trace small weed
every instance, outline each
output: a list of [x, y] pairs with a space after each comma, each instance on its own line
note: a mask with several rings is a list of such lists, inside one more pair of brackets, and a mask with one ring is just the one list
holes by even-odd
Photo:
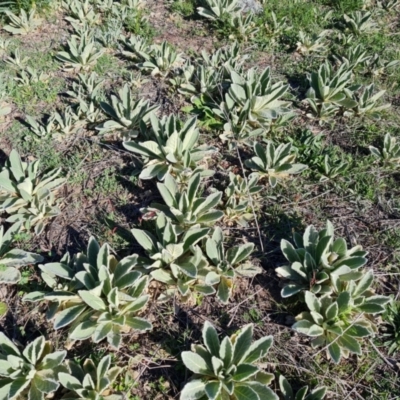
[[124, 22], [126, 30], [131, 33], [136, 35], [145, 37], [151, 40], [155, 36], [156, 32], [155, 30], [148, 21], [145, 17], [146, 16], [145, 11], [139, 10], [133, 15], [128, 17]]
[[195, 10], [195, 5], [193, 1], [191, 0], [177, 0], [172, 3], [171, 7], [171, 11], [174, 12], [178, 13], [186, 17], [193, 15], [193, 14]]

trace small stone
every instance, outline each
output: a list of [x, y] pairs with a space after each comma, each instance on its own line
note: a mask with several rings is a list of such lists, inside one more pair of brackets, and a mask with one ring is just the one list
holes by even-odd
[[262, 12], [263, 10], [263, 8], [260, 2], [256, 0], [239, 0], [237, 4], [241, 7], [241, 11], [246, 12], [250, 12], [256, 14], [258, 14]]

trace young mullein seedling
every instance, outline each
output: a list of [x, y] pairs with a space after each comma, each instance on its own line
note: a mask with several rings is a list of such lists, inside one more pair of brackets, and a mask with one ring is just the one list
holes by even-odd
[[25, 35], [34, 31], [37, 27], [41, 25], [42, 19], [35, 17], [35, 8], [33, 7], [28, 15], [22, 8], [19, 17], [7, 9], [5, 12], [9, 19], [9, 24], [5, 25], [3, 29], [15, 35]]
[[307, 167], [306, 165], [294, 163], [296, 155], [292, 150], [292, 146], [290, 143], [286, 144], [281, 144], [276, 148], [272, 142], [268, 142], [267, 148], [262, 147], [260, 143], [255, 143], [254, 150], [256, 156], [245, 162], [246, 166], [255, 171], [261, 176], [268, 176], [270, 187], [274, 188], [279, 181], [286, 179], [291, 175], [298, 174], [304, 171]]
[[[46, 121], [38, 121], [33, 118], [27, 114], [25, 122], [29, 127], [30, 131], [39, 137], [34, 139], [39, 140], [42, 138], [48, 137], [52, 137], [57, 131], [54, 119], [54, 115], [49, 116]], [[31, 138], [32, 136], [28, 137]]]
[[155, 49], [149, 45], [148, 40], [140, 36], [131, 35], [128, 39], [123, 35], [121, 41], [126, 50], [122, 51], [122, 55], [128, 58], [136, 61], [140, 60], [144, 61], [144, 57], [143, 54], [150, 56]]
[[92, 101], [97, 103], [100, 99], [101, 95], [101, 90], [105, 79], [100, 78], [94, 71], [90, 74], [78, 74], [78, 80], [72, 83], [72, 90], [66, 92], [69, 96], [77, 100], [84, 99], [88, 101]]
[[389, 301], [389, 297], [373, 295], [368, 293], [373, 281], [372, 272], [368, 272], [357, 284], [353, 281], [349, 283], [353, 286], [350, 291], [343, 291], [336, 297], [327, 294], [318, 298], [313, 292], [305, 291], [305, 301], [309, 311], [303, 312], [296, 317], [297, 322], [291, 327], [298, 332], [313, 338], [311, 344], [313, 348], [320, 347], [326, 348], [327, 356], [337, 364], [342, 357], [347, 358], [350, 353], [362, 355], [360, 342], [366, 337], [374, 335], [377, 331], [376, 323], [373, 319], [373, 315], [384, 312], [384, 305]]
[[279, 387], [284, 399], [282, 400], [323, 400], [325, 397], [327, 391], [327, 387], [318, 387], [313, 390], [308, 394], [309, 389], [307, 385], [301, 388], [295, 393], [292, 388], [290, 384], [284, 376], [280, 374], [279, 381]]
[[49, 76], [43, 72], [39, 72], [31, 67], [27, 67], [19, 72], [18, 71], [18, 76], [14, 78], [14, 80], [25, 86], [29, 86], [33, 84], [34, 83], [41, 82], [45, 82], [48, 80]]
[[119, 131], [123, 139], [137, 138], [140, 131], [146, 128], [146, 125], [149, 121], [151, 112], [159, 110], [157, 106], [151, 106], [147, 101], [142, 99], [138, 100], [133, 100], [133, 95], [128, 84], [125, 84], [123, 88], [118, 91], [118, 95], [111, 95], [109, 103], [104, 102], [100, 102], [100, 105], [105, 114], [112, 118], [95, 128], [102, 134], [113, 131]]
[[225, 399], [240, 400], [244, 399], [265, 400], [278, 400], [278, 397], [268, 386], [275, 376], [265, 372], [255, 364], [266, 356], [273, 342], [272, 336], [264, 337], [252, 343], [253, 333], [253, 324], [246, 325], [235, 334], [220, 341], [216, 329], [207, 321], [203, 329], [203, 339], [204, 345], [192, 345], [191, 351], [182, 352], [182, 359], [185, 366], [196, 375], [186, 384], [181, 393], [180, 400], [203, 399]]
[[344, 174], [348, 170], [349, 166], [349, 162], [342, 162], [341, 160], [335, 161], [330, 160], [329, 156], [330, 155], [326, 154], [323, 162], [318, 168], [318, 170], [321, 175], [320, 182], [323, 182], [334, 179]]
[[397, 167], [400, 163], [400, 144], [397, 139], [398, 138], [392, 137], [388, 132], [385, 136], [382, 149], [379, 149], [373, 146], [368, 146], [371, 153], [383, 166], [392, 168]]
[[212, 67], [207, 67], [202, 65], [198, 65], [195, 67], [192, 65], [188, 65], [183, 73], [183, 80], [178, 86], [178, 92], [186, 96], [191, 96], [191, 100], [192, 102], [200, 96], [206, 96], [211, 97], [216, 93], [221, 84], [223, 73], [222, 68], [216, 69]]
[[82, 366], [70, 360], [67, 361], [67, 365], [68, 373], [62, 371], [58, 375], [58, 379], [62, 386], [66, 388], [69, 392], [63, 396], [63, 400], [76, 400], [80, 399], [91, 400], [123, 400], [126, 396], [115, 394], [109, 394], [112, 389], [112, 385], [118, 376], [122, 371], [122, 368], [115, 366], [111, 367], [112, 360], [109, 354], [100, 360], [97, 364], [91, 359], [86, 359]]
[[95, 36], [102, 46], [108, 50], [108, 51], [113, 52], [116, 47], [117, 49], [119, 40], [123, 32], [123, 22], [115, 19], [110, 19], [107, 23], [96, 30]]
[[341, 238], [334, 239], [334, 228], [331, 222], [327, 221], [326, 228], [318, 232], [313, 225], [309, 225], [302, 236], [295, 232], [293, 236], [295, 246], [284, 239], [281, 242], [281, 249], [283, 254], [290, 264], [276, 269], [277, 274], [289, 281], [284, 286], [281, 292], [281, 296], [285, 298], [306, 290], [319, 294], [331, 293], [334, 289], [332, 285], [332, 280], [335, 276], [344, 281], [353, 280], [359, 280], [362, 276], [362, 272], [358, 271], [367, 263], [366, 255], [368, 253], [363, 251], [360, 244], [348, 250], [345, 239]]
[[235, 41], [231, 44], [221, 48], [214, 52], [210, 55], [204, 49], [201, 53], [201, 59], [199, 60], [200, 64], [206, 67], [210, 67], [217, 71], [221, 69], [224, 73], [223, 77], [228, 79], [230, 75], [230, 71], [232, 69], [241, 73], [243, 72], [243, 65], [250, 55], [243, 53], [241, 47], [237, 41]]
[[356, 97], [357, 104], [353, 111], [355, 115], [360, 116], [365, 116], [380, 120], [382, 111], [386, 110], [392, 106], [388, 103], [379, 105], [379, 100], [386, 92], [384, 89], [376, 93], [374, 84], [370, 84], [369, 86], [365, 87], [363, 91], [360, 95]]
[[294, 27], [288, 24], [289, 21], [287, 17], [284, 17], [278, 20], [275, 13], [272, 11], [270, 12], [271, 20], [264, 24], [264, 28], [266, 35], [271, 43], [274, 44], [279, 40], [279, 38]]
[[6, 116], [11, 113], [12, 109], [10, 105], [8, 104], [7, 99], [7, 85], [5, 79], [3, 78], [4, 74], [0, 74], [0, 123], [1, 123], [5, 116]]
[[204, 198], [198, 195], [200, 189], [201, 177], [199, 173], [195, 173], [190, 178], [187, 185], [187, 190], [180, 188], [176, 180], [171, 175], [167, 174], [163, 183], [158, 183], [157, 186], [165, 204], [152, 204], [151, 207], [165, 213], [167, 217], [177, 225], [184, 229], [197, 225], [204, 226], [212, 226], [224, 216], [223, 212], [214, 208], [220, 203], [222, 196], [222, 192], [215, 192]]
[[95, 102], [91, 101], [87, 101], [81, 98], [76, 106], [75, 104], [76, 115], [78, 116], [79, 120], [83, 122], [89, 129], [94, 128], [98, 123], [104, 119], [104, 115], [101, 109], [98, 108]]
[[230, 39], [235, 39], [241, 42], [246, 42], [257, 34], [259, 30], [255, 22], [255, 18], [253, 13], [249, 13], [246, 15], [244, 15], [240, 12], [231, 15], [229, 19], [228, 19], [231, 31], [231, 33], [229, 36]]
[[168, 173], [182, 180], [186, 180], [193, 174], [198, 172], [202, 176], [210, 176], [214, 172], [205, 168], [205, 160], [213, 153], [217, 151], [217, 148], [205, 145], [197, 146], [200, 135], [196, 122], [196, 118], [192, 118], [188, 120], [182, 125], [178, 119], [173, 115], [167, 118], [159, 119], [151, 112], [150, 117], [152, 128], [152, 132], [148, 134], [150, 140], [143, 142], [127, 141], [122, 144], [126, 149], [143, 157], [144, 167], [138, 178], [145, 179], [152, 179], [156, 177], [162, 181]]
[[11, 39], [7, 39], [0, 36], [0, 56], [2, 56], [7, 52], [8, 48], [9, 47], [11, 43]]
[[[231, 84], [225, 98], [228, 109], [232, 110], [235, 109], [238, 113], [242, 112], [246, 114], [246, 123], [253, 129], [259, 128], [268, 129], [274, 119], [278, 118], [278, 116], [289, 112], [288, 106], [289, 102], [281, 100], [290, 87], [282, 82], [272, 83], [271, 72], [269, 67], [260, 73], [255, 68], [249, 69], [243, 77], [234, 70], [230, 71]], [[221, 118], [226, 119], [223, 115], [219, 115]]]
[[217, 297], [222, 303], [227, 304], [231, 295], [235, 277], [253, 277], [263, 270], [259, 267], [255, 266], [247, 260], [254, 249], [254, 244], [250, 243], [233, 247], [225, 251], [224, 246], [224, 237], [221, 228], [217, 227], [214, 232], [211, 238], [207, 239], [206, 246], [206, 254], [210, 262], [207, 268], [209, 271], [205, 277], [205, 281], [206, 285], [217, 287]]
[[143, 331], [151, 330], [152, 324], [145, 319], [137, 316], [142, 311], [148, 302], [149, 296], [144, 294], [148, 284], [148, 278], [143, 276], [140, 272], [134, 270], [138, 263], [138, 256], [134, 255], [125, 258], [118, 262], [111, 252], [110, 246], [106, 244], [100, 247], [96, 240], [92, 237], [89, 241], [87, 252], [83, 255], [79, 254], [73, 259], [72, 268], [67, 256], [63, 262], [48, 264], [42, 267], [46, 275], [45, 283], [50, 283], [54, 292], [32, 292], [24, 297], [25, 301], [51, 301], [49, 317], [54, 320], [54, 328], [59, 329], [70, 325], [69, 338], [73, 340], [85, 340], [90, 338], [96, 343], [105, 339], [114, 348], [118, 349], [122, 339], [122, 334], [132, 330]]
[[336, 55], [333, 56], [336, 61], [340, 64], [346, 64], [349, 70], [353, 70], [360, 66], [364, 66], [371, 58], [371, 56], [367, 54], [365, 47], [360, 44], [352, 47], [348, 49], [344, 52], [336, 56]]
[[55, 133], [53, 136], [58, 139], [65, 139], [66, 136], [77, 134], [81, 130], [83, 125], [83, 121], [80, 121], [78, 116], [70, 106], [64, 109], [66, 110], [61, 112], [55, 111], [51, 116], [54, 122], [55, 128]]
[[61, 212], [55, 204], [55, 196], [58, 190], [65, 182], [65, 178], [57, 178], [62, 169], [50, 171], [44, 174], [39, 174], [39, 161], [28, 163], [22, 162], [20, 157], [17, 151], [13, 150], [10, 154], [9, 158], [5, 167], [0, 173], [0, 211], [4, 212], [8, 214], [7, 222], [22, 222], [27, 230], [35, 226], [35, 233], [39, 234], [43, 231], [48, 219], [57, 215]]
[[356, 11], [348, 15], [344, 14], [343, 18], [345, 22], [348, 29], [354, 34], [358, 36], [364, 33], [369, 33], [373, 32], [376, 28], [377, 24], [372, 20], [372, 13], [368, 11]]
[[387, 304], [386, 309], [382, 316], [382, 318], [384, 325], [384, 331], [383, 335], [384, 341], [384, 346], [388, 347], [388, 355], [396, 355], [400, 350], [400, 301], [396, 300], [391, 295], [389, 304]]
[[166, 78], [170, 74], [173, 69], [180, 67], [184, 63], [184, 59], [182, 57], [183, 53], [177, 53], [175, 49], [171, 45], [164, 41], [161, 45], [152, 45], [150, 53], [141, 52], [140, 54], [145, 62], [138, 64], [138, 67], [146, 71], [150, 71], [152, 76]]
[[21, 275], [18, 269], [20, 267], [41, 262], [44, 258], [42, 256], [29, 252], [15, 248], [11, 249], [11, 245], [13, 241], [14, 236], [21, 230], [21, 223], [15, 223], [4, 233], [4, 224], [0, 228], [0, 283], [7, 284], [15, 284], [21, 279]]
[[46, 341], [43, 335], [39, 337], [25, 347], [22, 353], [15, 344], [1, 332], [0, 335], [0, 361], [1, 365], [0, 372], [0, 393], [1, 399], [13, 400], [26, 399], [44, 400], [50, 394], [55, 392], [59, 386], [57, 375], [62, 369], [62, 364], [66, 356], [66, 351], [60, 351], [52, 352], [52, 345], [50, 341]]
[[11, 56], [5, 59], [5, 63], [16, 69], [23, 69], [29, 59], [29, 57], [21, 57], [21, 56], [20, 52], [18, 47]]
[[213, 21], [215, 21], [223, 19], [225, 15], [231, 15], [240, 11], [241, 7], [238, 0], [232, 0], [234, 1], [226, 0], [206, 0], [206, 7], [197, 7], [198, 14]]
[[400, 5], [400, 1], [398, 0], [388, 0], [384, 1], [381, 1], [377, 2], [377, 6], [384, 9], [385, 11], [389, 11], [389, 12], [397, 9]]
[[383, 75], [384, 74], [389, 74], [389, 69], [393, 68], [395, 66], [400, 64], [400, 60], [385, 61], [379, 54], [374, 54], [373, 56], [369, 58], [366, 62], [366, 72], [374, 76], [378, 77]]
[[327, 50], [326, 42], [324, 41], [329, 31], [323, 31], [319, 34], [307, 34], [303, 31], [299, 31], [298, 37], [299, 41], [295, 44], [297, 45], [296, 51], [301, 54], [306, 55], [312, 53], [317, 52], [321, 54], [325, 53]]
[[176, 287], [182, 297], [188, 297], [192, 291], [205, 295], [209, 295], [215, 293], [214, 287], [204, 284], [206, 262], [199, 247], [195, 245], [201, 240], [206, 237], [209, 232], [209, 228], [205, 228], [193, 227], [183, 232], [179, 227], [175, 226], [166, 218], [165, 214], [161, 213], [157, 216], [156, 225], [156, 236], [146, 231], [138, 229], [132, 229], [132, 234], [146, 252], [150, 260], [144, 263], [143, 267], [146, 272], [150, 274], [152, 278], [159, 282], [166, 284], [169, 288], [166, 293], [167, 297], [171, 291], [172, 294], [176, 291], [170, 287]]
[[64, 9], [68, 12], [69, 16], [64, 19], [72, 23], [86, 24], [92, 26], [100, 24], [101, 20], [101, 15], [96, 13], [93, 8], [93, 7], [88, 0], [83, 1], [85, 2], [73, 0], [68, 2], [63, 2]]
[[351, 98], [353, 94], [360, 86], [351, 86], [352, 73], [347, 64], [342, 64], [336, 72], [334, 72], [332, 65], [327, 61], [319, 67], [318, 72], [312, 72], [308, 77], [310, 87], [306, 94], [307, 100], [312, 110], [317, 116], [321, 117], [329, 115], [332, 116], [342, 108], [347, 109], [351, 109], [357, 106], [357, 102]]
[[226, 220], [231, 222], [236, 221], [240, 225], [246, 227], [248, 226], [248, 222], [254, 219], [254, 213], [250, 212], [253, 205], [249, 198], [258, 194], [263, 188], [263, 186], [257, 185], [259, 180], [259, 175], [256, 173], [250, 174], [250, 176], [246, 179], [238, 175], [230, 173], [230, 183], [225, 191], [225, 194], [227, 198], [225, 205]]
[[96, 64], [98, 59], [102, 56], [103, 52], [102, 50], [97, 50], [95, 41], [87, 35], [80, 36], [72, 35], [70, 40], [68, 42], [68, 51], [57, 52], [56, 58], [63, 63], [63, 68], [65, 71], [78, 72], [82, 70], [87, 71], [93, 68]]

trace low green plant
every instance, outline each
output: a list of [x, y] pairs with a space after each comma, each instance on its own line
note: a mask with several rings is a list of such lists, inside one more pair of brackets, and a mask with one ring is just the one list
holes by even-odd
[[182, 360], [186, 367], [195, 374], [182, 390], [179, 400], [202, 399], [216, 399], [223, 398], [235, 400], [247, 399], [262, 400], [278, 400], [278, 397], [268, 386], [274, 378], [273, 374], [266, 373], [255, 364], [266, 356], [273, 342], [272, 336], [264, 337], [252, 343], [253, 331], [253, 324], [246, 325], [235, 334], [220, 341], [216, 330], [209, 322], [205, 322], [203, 330], [203, 339], [204, 345], [192, 345], [192, 351], [182, 352]]
[[182, 76], [182, 81], [178, 83], [178, 77], [176, 77], [170, 81], [178, 87], [178, 92], [186, 96], [190, 96], [192, 103], [200, 96], [207, 96], [211, 98], [217, 91], [220, 86], [223, 79], [223, 71], [219, 68], [201, 65], [194, 66], [190, 64], [182, 68], [183, 71]]
[[5, 59], [5, 63], [12, 67], [14, 69], [20, 70], [25, 68], [27, 63], [30, 58], [27, 56], [22, 57], [19, 48], [16, 48], [12, 54], [12, 55], [8, 57]]
[[146, 71], [150, 71], [152, 76], [165, 78], [175, 69], [179, 67], [184, 63], [184, 59], [182, 57], [183, 53], [178, 53], [170, 44], [165, 41], [159, 45], [155, 44], [151, 46], [148, 53], [141, 51], [140, 54], [144, 60], [144, 62], [138, 64], [138, 67]]
[[299, 31], [296, 51], [301, 54], [306, 55], [313, 53], [318, 53], [321, 57], [328, 49], [325, 41], [324, 41], [329, 31], [323, 31], [318, 34], [308, 34], [303, 31]]
[[234, 175], [231, 171], [229, 175], [230, 182], [225, 191], [226, 198], [224, 211], [225, 213], [225, 221], [229, 223], [235, 222], [244, 227], [248, 227], [248, 222], [254, 219], [254, 214], [251, 210], [255, 203], [251, 201], [251, 198], [255, 198], [264, 187], [258, 184], [259, 176], [257, 173], [250, 174], [246, 179], [238, 175]]
[[388, 349], [388, 355], [396, 355], [400, 350], [400, 301], [396, 300], [392, 296], [389, 303], [387, 304], [385, 312], [382, 315], [382, 319], [384, 323], [384, 329], [383, 334], [384, 344]]
[[383, 145], [381, 149], [379, 149], [373, 146], [369, 146], [369, 149], [372, 155], [385, 167], [391, 168], [396, 167], [400, 164], [400, 144], [396, 138], [387, 133], [384, 138]]
[[58, 178], [62, 169], [52, 170], [44, 174], [39, 173], [39, 160], [30, 163], [22, 162], [17, 150], [12, 150], [6, 165], [0, 173], [0, 210], [8, 214], [7, 222], [21, 222], [26, 230], [35, 227], [35, 233], [38, 235], [43, 231], [48, 219], [54, 217], [60, 213], [59, 209], [56, 205], [56, 195], [57, 191], [65, 182], [65, 178]]
[[16, 81], [20, 84], [22, 85], [29, 86], [33, 84], [34, 83], [40, 82], [44, 82], [48, 81], [49, 76], [43, 72], [39, 72], [33, 68], [32, 68], [28, 66], [20, 71], [16, 77], [13, 79]]
[[313, 225], [308, 226], [302, 236], [295, 232], [293, 236], [294, 245], [284, 239], [281, 242], [281, 249], [283, 254], [290, 264], [276, 269], [277, 274], [287, 280], [281, 292], [282, 297], [289, 297], [305, 290], [318, 294], [332, 293], [334, 289], [332, 279], [338, 279], [346, 282], [350, 280], [358, 280], [362, 278], [363, 274], [360, 270], [367, 262], [366, 256], [367, 252], [363, 251], [360, 245], [348, 249], [345, 239], [340, 237], [334, 240], [334, 228], [331, 222], [327, 221], [326, 228], [318, 232]]
[[120, 40], [123, 45], [125, 50], [121, 52], [122, 55], [128, 58], [136, 61], [140, 60], [144, 60], [143, 54], [149, 55], [152, 51], [152, 47], [149, 44], [148, 39], [141, 36], [136, 35], [132, 35], [128, 38], [124, 37]]
[[99, 102], [102, 95], [101, 91], [104, 83], [104, 79], [100, 78], [95, 72], [88, 74], [78, 74], [78, 79], [73, 82], [71, 90], [65, 92], [72, 98], [78, 100], [83, 99], [88, 101]]
[[194, 7], [195, 5], [193, 1], [191, 0], [187, 0], [181, 1], [183, 0], [177, 0], [172, 3], [171, 7], [171, 11], [179, 13], [186, 17], [192, 15], [195, 9]]
[[232, 44], [219, 48], [215, 51], [210, 54], [204, 49], [201, 53], [201, 59], [199, 60], [200, 64], [207, 67], [211, 67], [215, 70], [222, 69], [224, 73], [223, 77], [229, 79], [230, 73], [232, 69], [239, 73], [243, 73], [243, 65], [248, 58], [250, 58], [248, 54], [243, 53], [241, 45], [235, 40]]
[[280, 144], [276, 148], [272, 142], [268, 142], [266, 149], [260, 144], [256, 142], [254, 146], [255, 157], [245, 161], [245, 165], [249, 168], [255, 171], [262, 177], [267, 176], [271, 187], [274, 188], [278, 182], [283, 180], [294, 174], [298, 174], [304, 171], [307, 167], [306, 165], [294, 163], [296, 155], [292, 150], [292, 146], [290, 143], [286, 144]]
[[34, 8], [32, 8], [28, 15], [25, 10], [21, 9], [19, 16], [8, 10], [5, 11], [10, 23], [6, 25], [2, 28], [6, 31], [14, 35], [25, 35], [34, 31], [37, 27], [41, 25], [42, 19], [36, 17], [36, 13]]
[[133, 229], [132, 233], [136, 240], [143, 248], [150, 259], [142, 266], [151, 277], [157, 281], [166, 284], [167, 288], [162, 295], [160, 300], [174, 295], [176, 288], [184, 301], [189, 299], [192, 292], [198, 293], [204, 295], [209, 295], [215, 293], [213, 287], [204, 283], [205, 276], [208, 272], [205, 268], [207, 264], [197, 243], [206, 237], [209, 232], [209, 228], [201, 228], [198, 226], [194, 226], [189, 229], [184, 231], [170, 222], [163, 213], [160, 213], [156, 220], [155, 237], [152, 233], [138, 229]]
[[270, 11], [270, 17], [264, 24], [263, 28], [263, 32], [266, 36], [269, 43], [273, 44], [273, 45], [277, 43], [281, 37], [294, 28], [289, 23], [289, 18], [285, 17], [278, 19], [274, 11]]
[[217, 297], [222, 303], [227, 304], [230, 299], [235, 277], [253, 277], [262, 272], [261, 268], [254, 265], [247, 260], [255, 248], [253, 243], [247, 243], [243, 245], [231, 247], [225, 252], [224, 245], [224, 236], [221, 228], [217, 227], [214, 231], [212, 237], [207, 239], [205, 248], [207, 257], [209, 261], [208, 272], [205, 278], [206, 285], [212, 286], [217, 288]]
[[[231, 14], [227, 19], [228, 25], [229, 38], [236, 40], [240, 42], [247, 42], [256, 36], [259, 31], [259, 27], [256, 25], [255, 20], [254, 14], [250, 12], [246, 15], [241, 12]], [[224, 33], [224, 28], [220, 30]]]
[[193, 174], [198, 173], [202, 176], [210, 176], [214, 172], [206, 169], [205, 159], [218, 150], [214, 147], [205, 145], [197, 146], [200, 135], [196, 122], [196, 118], [189, 119], [183, 124], [173, 115], [160, 119], [156, 117], [154, 113], [150, 113], [150, 118], [152, 129], [147, 135], [148, 140], [143, 142], [129, 141], [124, 142], [123, 145], [126, 149], [143, 157], [144, 167], [138, 178], [145, 179], [152, 179], [156, 177], [160, 180], [164, 180], [167, 174], [171, 174], [181, 181], [185, 181]]
[[306, 99], [314, 114], [322, 120], [328, 119], [340, 111], [340, 108], [351, 109], [357, 106], [357, 102], [352, 99], [353, 93], [360, 88], [356, 85], [351, 85], [352, 81], [352, 72], [346, 63], [342, 64], [335, 73], [335, 71], [329, 61], [327, 61], [320, 66], [319, 70], [308, 75], [308, 79], [310, 86], [306, 94]]
[[385, 304], [389, 301], [388, 297], [376, 295], [371, 291], [373, 280], [373, 273], [368, 271], [358, 283], [351, 281], [344, 285], [347, 290], [340, 291], [336, 297], [329, 294], [318, 297], [310, 291], [305, 291], [305, 301], [309, 311], [303, 312], [296, 317], [297, 322], [291, 327], [298, 332], [313, 338], [311, 344], [313, 348], [322, 347], [326, 350], [327, 356], [338, 364], [342, 357], [347, 358], [351, 352], [360, 356], [362, 352], [360, 342], [366, 337], [374, 335], [377, 331], [377, 324], [372, 315], [385, 312]]
[[105, 24], [98, 28], [95, 34], [96, 39], [100, 42], [103, 47], [112, 51], [114, 49], [118, 47], [118, 43], [123, 32], [123, 22], [117, 19], [109, 19]]
[[5, 37], [0, 36], [0, 56], [3, 56], [7, 51], [11, 43], [11, 39], [3, 38]]
[[357, 67], [361, 66], [365, 66], [367, 62], [371, 59], [371, 57], [365, 47], [361, 44], [358, 44], [349, 48], [337, 55], [334, 55], [335, 60], [340, 64], [346, 64], [349, 70], [354, 71]]
[[319, 182], [323, 182], [336, 179], [340, 176], [345, 174], [345, 172], [349, 169], [350, 163], [340, 160], [332, 160], [329, 154], [325, 154], [324, 160], [318, 167], [318, 172], [322, 175]]
[[[268, 130], [272, 122], [281, 115], [289, 112], [288, 105], [290, 103], [281, 99], [288, 90], [289, 86], [280, 81], [272, 84], [271, 70], [268, 66], [265, 70], [260, 73], [254, 68], [248, 70], [244, 76], [233, 70], [230, 71], [231, 84], [225, 98], [226, 105], [229, 110], [235, 110], [236, 112], [246, 114], [240, 118], [246, 121], [247, 125], [252, 129], [262, 128]], [[224, 115], [221, 113], [220, 117], [224, 120]]]
[[40, 336], [32, 342], [28, 344], [22, 353], [18, 348], [2, 331], [0, 334], [0, 358], [1, 362], [0, 375], [0, 399], [16, 400], [25, 398], [43, 400], [50, 394], [55, 392], [59, 386], [57, 374], [62, 368], [62, 364], [66, 356], [66, 351], [60, 351], [52, 352], [52, 345], [50, 341], [46, 341], [44, 337]]
[[85, 0], [84, 2], [76, 0], [68, 0], [63, 2], [63, 8], [68, 12], [68, 16], [64, 19], [72, 23], [85, 24], [90, 26], [99, 25], [101, 22], [101, 15], [97, 13], [92, 5], [89, 0]]
[[102, 134], [112, 131], [119, 131], [123, 139], [137, 138], [141, 129], [146, 129], [146, 125], [149, 121], [151, 112], [156, 111], [159, 107], [150, 105], [147, 101], [142, 99], [138, 100], [134, 100], [133, 95], [128, 84], [125, 84], [123, 88], [118, 91], [118, 95], [110, 95], [110, 102], [100, 102], [100, 105], [105, 114], [111, 118], [95, 128]]
[[201, 180], [200, 172], [192, 175], [187, 184], [187, 189], [180, 188], [176, 180], [171, 175], [167, 174], [163, 183], [157, 183], [158, 189], [165, 203], [165, 204], [152, 203], [151, 207], [162, 212], [175, 224], [184, 229], [197, 225], [204, 226], [212, 226], [224, 216], [223, 212], [214, 208], [220, 203], [222, 196], [222, 192], [217, 191], [203, 198], [199, 195]]
[[301, 388], [295, 393], [293, 390], [291, 385], [283, 375], [280, 375], [279, 380], [279, 384], [280, 390], [283, 395], [283, 400], [322, 400], [326, 397], [327, 387], [318, 387], [313, 390], [308, 394], [309, 386], [305, 386]]
[[377, 25], [372, 19], [372, 13], [368, 11], [355, 11], [348, 15], [344, 14], [343, 18], [345, 23], [347, 27], [352, 33], [356, 35], [360, 35], [366, 33], [370, 33], [376, 30]]
[[205, 0], [204, 7], [198, 7], [197, 10], [198, 14], [204, 17], [213, 21], [222, 20], [226, 15], [230, 15], [239, 11], [240, 11], [241, 7], [238, 0], [228, 1], [230, 0]]
[[375, 93], [375, 84], [371, 84], [366, 86], [360, 95], [356, 97], [357, 104], [352, 113], [358, 116], [363, 116], [370, 117], [376, 119], [380, 119], [383, 111], [391, 107], [391, 104], [388, 103], [384, 104], [379, 104], [379, 101], [386, 92], [385, 89]]
[[123, 369], [117, 366], [111, 367], [112, 363], [111, 355], [106, 355], [96, 364], [90, 357], [84, 361], [82, 366], [72, 360], [66, 360], [68, 372], [59, 372], [58, 379], [62, 386], [70, 391], [62, 397], [66, 400], [75, 400], [79, 399], [92, 400], [122, 400], [125, 396], [117, 394], [109, 394], [111, 387]]
[[150, 16], [146, 7], [145, 1], [141, 0], [126, 0], [126, 4], [123, 4], [120, 8], [120, 12], [118, 18], [124, 22], [124, 26], [126, 31], [136, 35], [140, 35], [148, 38], [151, 40], [155, 35], [155, 31], [153, 27], [149, 22]]
[[94, 40], [87, 35], [80, 36], [72, 35], [70, 40], [68, 40], [68, 51], [62, 51], [57, 53], [56, 58], [63, 63], [63, 68], [65, 71], [78, 72], [82, 70], [87, 71], [91, 70], [96, 64], [98, 59], [103, 55], [103, 51], [97, 49]]
[[15, 235], [21, 230], [21, 223], [15, 223], [4, 233], [4, 224], [0, 228], [0, 283], [7, 284], [14, 284], [20, 281], [21, 278], [21, 274], [18, 268], [43, 261], [43, 257], [39, 255], [19, 249], [11, 247]]
[[152, 328], [151, 323], [137, 315], [146, 307], [149, 297], [143, 294], [148, 284], [148, 278], [139, 272], [134, 270], [138, 263], [138, 255], [133, 255], [119, 261], [112, 255], [110, 246], [106, 244], [100, 247], [97, 241], [92, 237], [89, 241], [86, 254], [80, 253], [73, 257], [66, 255], [61, 262], [47, 264], [39, 266], [42, 271], [43, 280], [52, 288], [53, 292], [32, 292], [24, 296], [24, 301], [51, 301], [48, 318], [54, 321], [54, 330], [69, 326], [69, 338], [73, 340], [85, 340], [91, 338], [96, 344], [104, 339], [114, 348], [119, 348], [122, 338], [122, 334], [132, 330], [145, 331]]
[[400, 60], [392, 60], [388, 61], [384, 60], [382, 56], [376, 53], [367, 59], [365, 63], [365, 72], [375, 77], [380, 77], [383, 75], [390, 75], [390, 71], [392, 68], [400, 64]]
[[54, 119], [54, 115], [50, 115], [49, 117], [44, 120], [37, 120], [30, 116], [26, 115], [25, 123], [29, 127], [30, 131], [38, 137], [36, 140], [40, 140], [42, 138], [48, 137], [52, 137], [56, 132], [56, 128]]
[[392, 11], [397, 10], [397, 9], [400, 5], [400, 1], [398, 0], [386, 0], [382, 1], [378, 1], [377, 3], [377, 7], [382, 8], [386, 11]]

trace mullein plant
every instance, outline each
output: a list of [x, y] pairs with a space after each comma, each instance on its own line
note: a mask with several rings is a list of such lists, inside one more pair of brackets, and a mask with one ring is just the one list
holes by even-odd
[[58, 215], [61, 211], [57, 206], [56, 195], [58, 190], [65, 182], [65, 178], [58, 177], [61, 173], [61, 169], [53, 170], [46, 173], [39, 173], [40, 160], [35, 161], [28, 163], [22, 161], [20, 156], [17, 151], [12, 150], [5, 166], [0, 173], [0, 212], [6, 213], [8, 216], [6, 221], [11, 223], [18, 222], [22, 223], [23, 228], [28, 230], [34, 226], [36, 235], [42, 233], [45, 226], [49, 219]]
[[264, 337], [252, 343], [253, 333], [253, 324], [247, 325], [231, 336], [227, 336], [221, 341], [216, 330], [209, 322], [205, 322], [202, 333], [204, 345], [192, 345], [191, 351], [182, 352], [182, 360], [187, 369], [194, 373], [190, 381], [186, 384], [181, 393], [180, 400], [205, 400], [220, 399], [243, 400], [249, 399], [260, 400], [278, 400], [278, 397], [268, 386], [274, 378], [273, 374], [264, 372], [256, 363], [266, 356], [273, 343], [272, 336]]
[[119, 261], [112, 255], [110, 246], [106, 244], [100, 247], [97, 241], [92, 237], [89, 241], [86, 253], [80, 253], [72, 257], [67, 253], [59, 263], [51, 263], [39, 266], [42, 271], [42, 278], [52, 291], [31, 292], [23, 297], [24, 301], [39, 302], [48, 301], [50, 304], [47, 315], [53, 322], [55, 330], [69, 326], [69, 339], [74, 340], [83, 340], [90, 339], [96, 343], [106, 339], [111, 347], [118, 349], [121, 344], [123, 334], [133, 330], [140, 331], [146, 331], [152, 328], [151, 323], [138, 315], [143, 311], [150, 297], [145, 293], [148, 283], [148, 278], [135, 269], [138, 263], [138, 256], [134, 255], [123, 259]]
[[53, 352], [51, 342], [46, 340], [42, 335], [28, 344], [22, 352], [5, 334], [1, 332], [0, 335], [0, 400], [17, 400], [22, 399], [39, 400], [43, 400], [56, 391], [60, 385], [57, 374], [63, 370], [63, 362], [66, 356], [66, 350]]

